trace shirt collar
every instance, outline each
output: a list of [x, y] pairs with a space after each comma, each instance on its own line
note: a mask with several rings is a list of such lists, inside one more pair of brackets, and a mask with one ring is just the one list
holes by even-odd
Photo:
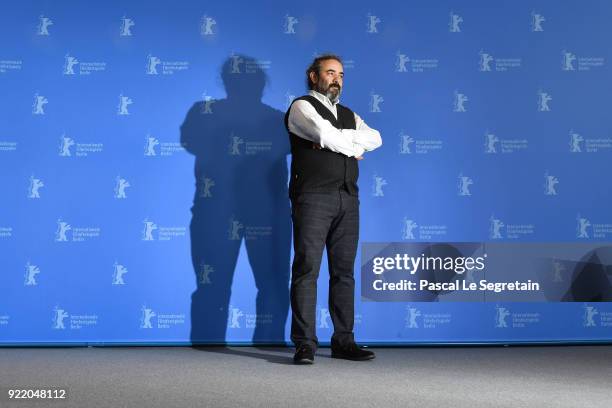
[[309, 90], [309, 95], [310, 95], [316, 98], [323, 103], [333, 107], [334, 106], [339, 102], [339, 100], [334, 103], [332, 103], [330, 99], [325, 95], [317, 91], [313, 90]]

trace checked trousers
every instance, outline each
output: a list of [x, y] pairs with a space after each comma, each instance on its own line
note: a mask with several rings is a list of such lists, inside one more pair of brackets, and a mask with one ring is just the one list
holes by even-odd
[[334, 328], [332, 343], [345, 344], [354, 341], [353, 329], [354, 323], [354, 265], [359, 236], [359, 199], [342, 188], [337, 191], [321, 193], [300, 193], [292, 198], [292, 213], [294, 248], [290, 294], [292, 312], [291, 339], [297, 347], [302, 344], [308, 343], [316, 350], [318, 343], [316, 332], [317, 283], [324, 248], [327, 250], [329, 277], [328, 309]]

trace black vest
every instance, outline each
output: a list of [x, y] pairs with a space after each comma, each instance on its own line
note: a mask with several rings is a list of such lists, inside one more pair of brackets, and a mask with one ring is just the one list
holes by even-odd
[[[357, 181], [359, 173], [357, 160], [353, 157], [348, 157], [340, 153], [333, 152], [327, 149], [313, 149], [313, 143], [289, 131], [288, 121], [291, 105], [285, 115], [285, 126], [289, 134], [292, 157], [289, 193], [291, 198], [302, 192], [332, 192], [344, 188], [352, 195], [358, 195]], [[313, 96], [307, 95], [295, 99], [292, 103], [298, 100], [305, 100], [312, 104], [316, 112], [338, 129], [356, 129], [355, 114], [348, 108], [340, 104], [336, 104], [338, 120], [329, 109]]]

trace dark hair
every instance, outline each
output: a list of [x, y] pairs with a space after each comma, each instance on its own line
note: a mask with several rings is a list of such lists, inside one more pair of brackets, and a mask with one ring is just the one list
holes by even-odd
[[334, 54], [322, 54], [314, 59], [313, 61], [306, 71], [306, 85], [308, 90], [313, 89], [314, 84], [310, 80], [310, 72], [315, 72], [318, 76], [320, 71], [322, 62], [328, 60], [332, 59], [338, 61], [341, 65], [343, 63], [340, 57]]

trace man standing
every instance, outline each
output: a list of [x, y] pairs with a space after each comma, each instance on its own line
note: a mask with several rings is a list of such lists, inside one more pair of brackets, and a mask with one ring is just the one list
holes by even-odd
[[312, 364], [318, 343], [316, 335], [316, 310], [317, 282], [323, 250], [327, 248], [329, 275], [329, 311], [334, 327], [334, 332], [331, 341], [332, 357], [354, 360], [368, 360], [375, 357], [373, 352], [360, 348], [355, 342], [353, 333], [354, 319], [354, 265], [359, 236], [358, 161], [362, 159], [364, 152], [374, 150], [382, 144], [379, 132], [368, 127], [359, 116], [346, 107], [338, 103], [343, 86], [343, 67], [341, 59], [335, 55], [328, 54], [316, 58], [306, 72], [309, 94], [294, 100], [285, 116], [285, 125], [289, 133], [292, 157], [289, 192], [292, 205], [292, 215], [295, 255], [292, 267], [291, 292], [292, 320], [291, 339], [297, 347], [293, 362], [300, 364]]

